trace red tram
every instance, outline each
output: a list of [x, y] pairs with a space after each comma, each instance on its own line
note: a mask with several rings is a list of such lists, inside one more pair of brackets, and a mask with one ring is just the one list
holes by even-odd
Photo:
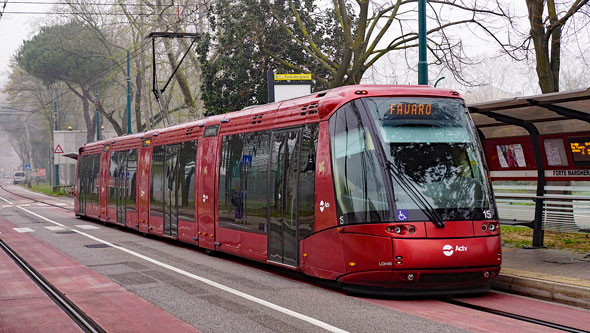
[[337, 281], [346, 289], [390, 293], [413, 293], [480, 292], [489, 289], [490, 280], [497, 276], [501, 262], [500, 233], [497, 214], [480, 142], [464, 102], [457, 92], [421, 86], [383, 86], [364, 85], [342, 87], [286, 101], [263, 105], [170, 127], [87, 144], [79, 149], [75, 207], [76, 214], [136, 230], [193, 244], [211, 251], [219, 251], [300, 271], [310, 276]]

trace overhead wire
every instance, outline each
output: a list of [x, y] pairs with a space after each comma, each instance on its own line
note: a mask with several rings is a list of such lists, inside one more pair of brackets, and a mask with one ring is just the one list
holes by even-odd
[[[22, 129], [24, 123], [28, 121], [30, 117], [34, 115], [41, 110], [67, 94], [71, 93], [72, 91], [66, 90], [39, 107], [39, 108], [29, 111], [27, 116], [23, 123], [21, 123], [19, 127], [10, 131], [14, 131]], [[123, 59], [114, 63], [110, 66], [101, 72], [89, 79], [90, 83], [91, 82], [95, 81], [103, 75], [108, 73], [118, 66], [123, 65], [126, 61], [126, 55], [121, 57]], [[147, 48], [145, 47], [149, 45], [149, 41], [144, 40], [137, 48], [130, 52], [130, 59], [134, 59], [144, 53]]]

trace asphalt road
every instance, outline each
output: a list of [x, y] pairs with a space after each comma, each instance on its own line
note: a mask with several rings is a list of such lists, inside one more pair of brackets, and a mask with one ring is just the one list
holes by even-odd
[[[448, 332], [492, 330], [509, 332], [515, 330], [535, 332], [547, 330], [536, 325], [463, 308], [430, 299], [407, 300], [391, 299], [370, 299], [353, 296], [319, 285], [301, 276], [227, 255], [211, 256], [196, 248], [179, 243], [142, 235], [125, 229], [75, 217], [73, 212], [23, 199], [0, 189], [0, 216], [18, 227], [31, 229], [30, 235], [46, 243], [183, 321], [204, 332], [314, 332], [327, 331], [372, 332]], [[6, 189], [64, 207], [73, 207], [72, 198], [57, 199], [34, 193], [3, 183]], [[62, 224], [63, 230], [56, 228]], [[532, 300], [526, 302], [541, 302]]]

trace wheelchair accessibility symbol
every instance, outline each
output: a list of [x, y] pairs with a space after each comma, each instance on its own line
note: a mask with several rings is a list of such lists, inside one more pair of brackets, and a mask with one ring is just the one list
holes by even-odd
[[408, 217], [407, 210], [398, 210], [397, 213], [397, 217], [399, 221], [404, 221], [408, 219]]

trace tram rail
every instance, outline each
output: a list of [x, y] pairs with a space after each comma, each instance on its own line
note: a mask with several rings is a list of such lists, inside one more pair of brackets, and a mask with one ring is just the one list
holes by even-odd
[[0, 246], [4, 251], [31, 280], [65, 313], [85, 332], [98, 333], [107, 332], [99, 326], [94, 320], [87, 315], [62, 293], [21, 257], [0, 238]]
[[42, 203], [50, 206], [60, 208], [69, 211], [73, 212], [75, 210], [72, 208], [70, 208], [54, 204], [50, 202], [42, 200], [32, 198], [7, 189], [4, 185], [0, 185], [0, 189], [1, 189], [9, 193], [31, 201], [34, 202]]
[[439, 300], [440, 301], [454, 305], [471, 309], [492, 314], [510, 318], [517, 320], [535, 324], [538, 325], [573, 333], [587, 333], [588, 331], [564, 325], [543, 320], [535, 318], [517, 314], [482, 306], [460, 301], [456, 299], [444, 298]]

